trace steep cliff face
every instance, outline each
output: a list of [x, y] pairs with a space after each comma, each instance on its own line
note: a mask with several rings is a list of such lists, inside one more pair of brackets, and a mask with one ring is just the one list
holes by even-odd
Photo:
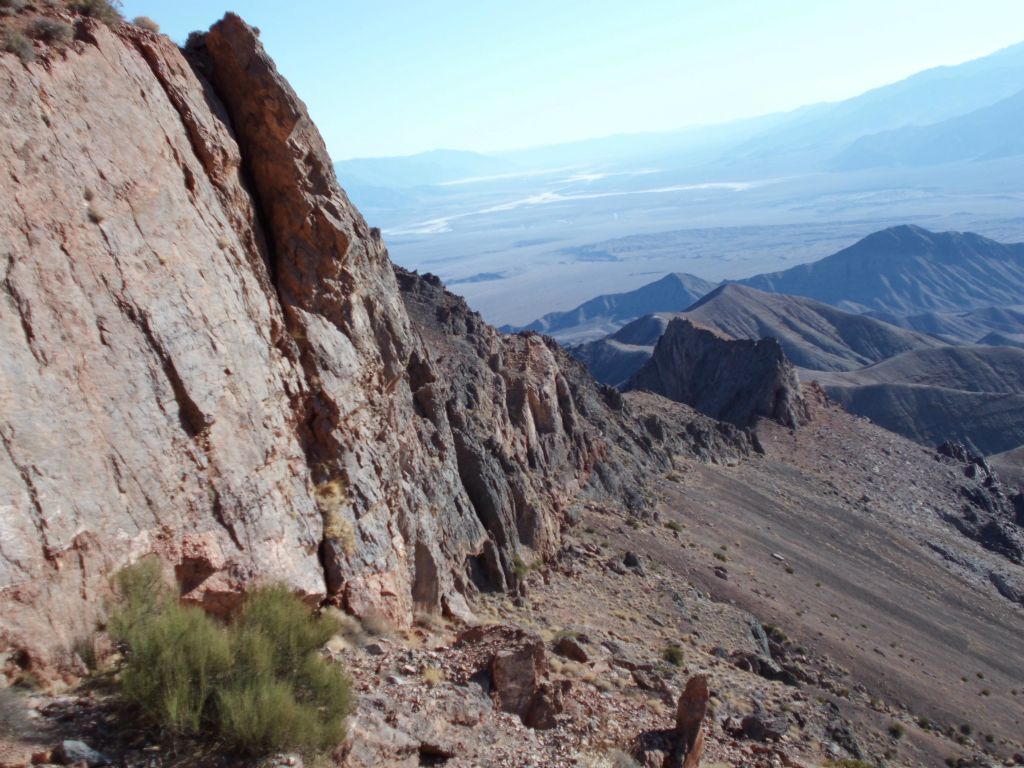
[[210, 606], [237, 593], [237, 585], [268, 572], [312, 595], [323, 590], [318, 554], [322, 528], [293, 405], [307, 389], [268, 270], [267, 252], [253, 201], [241, 178], [240, 154], [221, 104], [168, 40], [126, 27], [116, 33], [87, 21], [72, 46], [26, 66], [9, 54], [0, 57], [0, 164], [6, 176], [0, 190], [0, 426], [4, 451], [0, 454], [0, 607], [4, 643], [47, 655], [94, 628], [110, 573], [145, 552], [157, 551], [175, 566], [186, 590]]
[[652, 356], [627, 384], [625, 388], [647, 390], [689, 405], [710, 416], [743, 427], [751, 426], [758, 417], [770, 418], [792, 428], [807, 420], [807, 409], [802, 399], [797, 374], [776, 340], [771, 338], [755, 341], [726, 339], [685, 319], [675, 317], [668, 324], [657, 344]]
[[368, 227], [337, 184], [321, 139], [302, 104], [265, 54], [254, 31], [230, 14], [185, 54], [163, 37], [125, 25], [114, 30], [80, 19], [75, 42], [30, 64], [0, 54], [0, 166], [8, 175], [0, 190], [0, 483], [0, 643], [20, 665], [53, 665], [102, 619], [112, 573], [145, 553], [158, 553], [181, 583], [184, 597], [217, 612], [231, 611], [248, 584], [272, 579], [361, 615], [376, 610], [403, 624], [419, 609], [466, 615], [475, 590], [514, 588], [517, 555], [528, 560], [556, 551], [565, 511], [587, 496], [644, 512], [644, 473], [665, 469], [673, 452], [731, 462], [751, 450], [745, 434], [678, 407], [670, 413], [597, 385], [552, 342], [535, 335], [500, 336], [434, 280], [393, 270], [378, 232]]

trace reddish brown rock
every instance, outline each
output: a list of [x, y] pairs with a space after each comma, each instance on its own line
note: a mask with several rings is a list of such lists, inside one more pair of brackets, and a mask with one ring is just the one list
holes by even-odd
[[703, 723], [707, 708], [709, 697], [707, 679], [705, 675], [695, 675], [688, 680], [677, 706], [676, 727], [678, 738], [678, 753], [682, 760], [682, 768], [697, 768], [700, 763], [704, 745], [704, 736]]
[[301, 101], [277, 72], [252, 29], [230, 14], [184, 54], [166, 38], [124, 24], [114, 30], [85, 19], [74, 42], [27, 65], [0, 53], [0, 344], [0, 616], [0, 651], [15, 650], [8, 660], [36, 668], [68, 660], [70, 648], [101, 622], [112, 573], [146, 553], [158, 553], [188, 599], [223, 614], [254, 581], [282, 581], [313, 602], [324, 597], [358, 615], [380, 614], [402, 626], [417, 608], [469, 618], [468, 598], [478, 589], [518, 587], [517, 567], [556, 553], [564, 514], [582, 492], [596, 492], [643, 514], [646, 471], [664, 472], [670, 454], [747, 453], [746, 437], [695, 423], [691, 412], [671, 409], [654, 421], [636, 421], [619, 395], [597, 385], [555, 343], [535, 335], [501, 336], [434, 280], [393, 270], [380, 236], [353, 207], [335, 179], [327, 152]]

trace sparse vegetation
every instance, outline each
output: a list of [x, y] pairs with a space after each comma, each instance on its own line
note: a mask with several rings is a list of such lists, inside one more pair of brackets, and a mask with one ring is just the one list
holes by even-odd
[[425, 667], [422, 672], [422, 676], [423, 680], [428, 686], [433, 687], [444, 681], [445, 677], [443, 671], [436, 667]]
[[727, 562], [728, 558], [726, 554], [720, 551], [716, 551], [712, 554], [714, 558], [722, 562]]
[[683, 530], [683, 526], [677, 521], [673, 520], [669, 520], [664, 524], [666, 528], [674, 532], [680, 532]]
[[2, 47], [3, 51], [17, 55], [20, 60], [24, 63], [28, 63], [35, 60], [35, 52], [30, 39], [16, 29], [9, 28], [2, 31]]
[[106, 217], [103, 211], [99, 208], [95, 202], [90, 202], [87, 208], [87, 216], [92, 223], [99, 224], [103, 222]]
[[149, 17], [145, 16], [138, 16], [133, 19], [133, 24], [138, 27], [153, 33], [158, 34], [160, 30], [159, 24]]
[[513, 570], [518, 580], [523, 580], [529, 571], [529, 569], [527, 565], [520, 555], [516, 553], [513, 558]]
[[195, 607], [180, 605], [162, 579], [156, 560], [145, 560], [121, 572], [117, 581], [122, 603], [108, 624], [112, 637], [125, 654], [119, 677], [120, 695], [142, 721], [172, 736], [203, 740], [210, 739], [239, 754], [253, 755], [288, 749], [307, 751], [324, 749], [338, 743], [344, 736], [344, 722], [354, 703], [349, 680], [340, 667], [326, 661], [318, 652], [337, 630], [335, 623], [314, 614], [283, 586], [265, 587], [251, 593], [235, 620], [225, 626]]
[[394, 633], [394, 627], [390, 620], [382, 612], [375, 610], [369, 610], [361, 619], [361, 624], [364, 631], [371, 636], [388, 636]]
[[122, 21], [120, 10], [121, 4], [120, 0], [74, 0], [70, 5], [71, 9], [82, 15], [95, 19], [110, 27], [114, 27]]
[[56, 19], [40, 16], [33, 20], [27, 28], [30, 35], [36, 39], [49, 43], [67, 43], [73, 38], [74, 30], [71, 25]]
[[665, 647], [662, 651], [662, 656], [663, 660], [675, 666], [681, 666], [684, 659], [684, 654], [683, 650], [679, 645], [672, 644]]
[[346, 515], [345, 510], [349, 500], [347, 484], [343, 479], [337, 478], [317, 485], [314, 489], [314, 496], [323, 521], [323, 535], [325, 539], [335, 541], [347, 556], [351, 556], [357, 549], [356, 531]]
[[12, 688], [2, 688], [0, 692], [0, 738], [11, 738], [25, 734], [29, 726], [29, 722], [24, 704], [18, 692]]
[[28, 5], [28, 0], [0, 0], [0, 16], [5, 16], [12, 15], [24, 9]]
[[900, 739], [905, 735], [905, 727], [900, 723], [894, 723], [889, 726], [888, 731], [891, 737], [897, 740]]

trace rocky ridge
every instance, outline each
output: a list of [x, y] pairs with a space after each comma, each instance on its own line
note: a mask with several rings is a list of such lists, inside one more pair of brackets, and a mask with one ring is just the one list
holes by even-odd
[[689, 405], [710, 416], [742, 428], [752, 426], [758, 418], [768, 418], [794, 428], [807, 419], [808, 413], [802, 398], [796, 371], [775, 339], [769, 338], [755, 341], [726, 339], [683, 318], [672, 318], [659, 339], [652, 356], [625, 386], [626, 390], [637, 389], [646, 390]]
[[264, 52], [256, 31], [231, 14], [182, 52], [167, 39], [137, 27], [77, 19], [76, 39], [29, 64], [1, 55], [0, 165], [9, 175], [0, 197], [4, 361], [0, 365], [0, 484], [6, 531], [0, 551], [0, 602], [8, 672], [31, 668], [40, 674], [69, 662], [68, 649], [102, 622], [110, 575], [140, 555], [156, 551], [181, 583], [184, 598], [219, 613], [229, 612], [252, 581], [281, 580], [316, 602], [325, 599], [357, 615], [380, 614], [401, 627], [419, 610], [468, 618], [467, 595], [516, 586], [516, 563], [553, 554], [576, 496], [609, 493], [637, 513], [643, 510], [642, 473], [667, 462], [662, 440], [689, 454], [730, 461], [751, 451], [748, 436], [683, 410], [668, 418], [630, 413], [618, 393], [599, 386], [552, 343], [536, 335], [500, 336], [429, 279], [400, 274], [402, 293], [378, 231], [369, 227], [336, 182], [324, 144], [301, 102]]

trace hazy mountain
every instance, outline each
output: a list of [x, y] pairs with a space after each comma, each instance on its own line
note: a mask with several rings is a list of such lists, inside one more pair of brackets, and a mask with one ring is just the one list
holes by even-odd
[[808, 299], [767, 293], [741, 285], [727, 284], [716, 289], [682, 313], [660, 313], [636, 320], [608, 337], [580, 345], [571, 350], [574, 356], [583, 361], [599, 381], [614, 385], [621, 384], [646, 361], [672, 317], [681, 317], [728, 338], [750, 340], [775, 337], [792, 363], [807, 369], [847, 371], [872, 364], [907, 351], [941, 346], [942, 342], [926, 335], [891, 325], [871, 317], [845, 312], [834, 307]]
[[880, 87], [842, 102], [815, 105], [795, 114], [791, 120], [754, 138], [731, 151], [726, 159], [731, 162], [742, 160], [784, 160], [791, 165], [795, 154], [826, 150], [833, 151], [870, 134], [913, 126], [929, 125], [967, 114], [1009, 98], [1024, 88], [1024, 42], [981, 58], [958, 65], [932, 68], [893, 84]]
[[1024, 443], [1024, 350], [998, 347], [942, 347], [908, 352], [872, 366], [849, 372], [802, 372], [801, 379], [819, 381], [831, 398], [854, 413], [868, 418], [884, 427], [927, 445], [934, 445], [948, 438], [969, 439], [985, 454], [1007, 451]]
[[[580, 342], [600, 337], [613, 331], [635, 318], [657, 312], [668, 311], [681, 311], [714, 288], [714, 284], [695, 276], [681, 273], [671, 273], [656, 281], [629, 292], [598, 296], [568, 311], [550, 313], [527, 325], [521, 330], [533, 330], [550, 335], [564, 343]], [[519, 329], [504, 327], [505, 331]]]
[[834, 159], [833, 167], [838, 170], [854, 170], [883, 166], [920, 166], [995, 158], [1024, 153], [1024, 133], [1019, 129], [1024, 122], [1024, 90], [1009, 98], [976, 111], [931, 125], [906, 127], [863, 137], [857, 140]]
[[907, 315], [936, 311], [945, 312], [966, 310], [995, 305], [1013, 306], [1019, 303], [1024, 295], [1024, 243], [1003, 244], [972, 233], [948, 232], [936, 233], [914, 226], [898, 226], [872, 234], [851, 246], [822, 260], [775, 273], [758, 275], [737, 282], [766, 291], [813, 298], [852, 311], [876, 310], [897, 315]]
[[907, 316], [901, 316], [884, 312], [870, 312], [866, 314], [888, 323], [933, 336], [951, 344], [982, 344], [1000, 346], [1018, 346], [1024, 344], [1024, 312], [1013, 308], [986, 307], [979, 309], [956, 313], [942, 313], [932, 312]]
[[407, 156], [350, 159], [334, 163], [336, 175], [346, 188], [353, 186], [398, 189], [451, 182], [465, 179], [510, 173], [519, 170], [519, 166], [509, 160], [468, 151], [439, 149]]

